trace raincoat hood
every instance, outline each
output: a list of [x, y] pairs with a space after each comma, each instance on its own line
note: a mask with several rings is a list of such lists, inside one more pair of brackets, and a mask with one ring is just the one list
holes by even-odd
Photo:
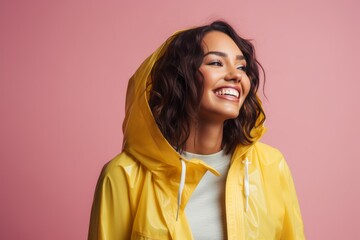
[[[151, 77], [151, 72], [156, 62], [164, 53], [172, 41], [180, 31], [170, 37], [152, 54], [144, 61], [135, 73], [129, 80], [126, 98], [125, 111], [125, 118], [123, 124], [123, 150], [129, 153], [137, 159], [140, 159], [141, 163], [149, 169], [155, 172], [161, 170], [167, 165], [181, 167], [180, 161], [181, 157], [179, 153], [170, 145], [161, 132], [156, 123], [148, 103]], [[262, 113], [257, 120], [257, 126], [251, 132], [254, 142], [258, 141], [265, 131], [265, 127], [261, 123], [264, 117]], [[252, 145], [239, 147], [234, 151], [241, 151], [241, 155], [247, 151]], [[216, 172], [216, 170], [209, 168], [212, 172]]]

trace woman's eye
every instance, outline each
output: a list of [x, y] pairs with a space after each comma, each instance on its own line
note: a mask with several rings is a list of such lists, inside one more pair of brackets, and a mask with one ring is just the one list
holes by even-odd
[[236, 68], [243, 71], [245, 71], [247, 70], [247, 67], [244, 65], [241, 65]]
[[219, 66], [223, 66], [223, 64], [219, 61], [213, 61], [211, 62], [207, 65]]

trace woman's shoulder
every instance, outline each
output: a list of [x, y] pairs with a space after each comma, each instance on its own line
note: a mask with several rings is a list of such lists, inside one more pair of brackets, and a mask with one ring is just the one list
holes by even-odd
[[254, 144], [254, 148], [253, 149], [254, 153], [259, 161], [263, 164], [279, 164], [284, 161], [285, 161], [284, 157], [281, 151], [276, 148], [269, 145], [261, 142], [258, 142]]
[[[266, 144], [259, 142], [257, 142], [252, 149], [252, 153], [249, 153], [251, 157], [251, 162], [261, 171], [263, 176], [267, 176], [274, 180], [275, 179], [288, 181], [291, 177], [291, 172], [286, 161], [284, 156], [278, 149]], [[280, 178], [276, 178], [277, 175]], [[272, 181], [275, 183], [276, 181]]]
[[139, 162], [134, 160], [130, 155], [123, 151], [117, 155], [103, 166], [101, 173], [101, 177], [104, 178], [111, 178], [111, 179], [119, 177], [121, 174], [124, 178], [124, 176], [128, 178], [134, 172], [138, 172], [140, 166]]

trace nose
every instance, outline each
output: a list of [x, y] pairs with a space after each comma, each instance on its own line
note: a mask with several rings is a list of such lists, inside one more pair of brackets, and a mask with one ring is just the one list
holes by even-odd
[[240, 83], [242, 78], [242, 74], [239, 70], [235, 68], [231, 68], [226, 75], [225, 78], [226, 81], [233, 81], [235, 83]]

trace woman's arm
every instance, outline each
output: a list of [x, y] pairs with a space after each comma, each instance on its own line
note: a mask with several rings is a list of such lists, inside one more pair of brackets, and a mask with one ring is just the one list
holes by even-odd
[[127, 185], [126, 176], [123, 171], [122, 167], [118, 166], [109, 167], [109, 163], [104, 167], [98, 181], [96, 188], [91, 214], [88, 237], [89, 240], [116, 239], [130, 239], [132, 225], [131, 216], [131, 212], [129, 196], [129, 190]]
[[289, 167], [284, 159], [282, 159], [279, 166], [281, 175], [281, 184], [283, 192], [283, 196], [285, 205], [285, 215], [283, 225], [283, 229], [281, 239], [286, 240], [301, 240], [305, 239], [302, 218], [299, 205], [295, 188]]

